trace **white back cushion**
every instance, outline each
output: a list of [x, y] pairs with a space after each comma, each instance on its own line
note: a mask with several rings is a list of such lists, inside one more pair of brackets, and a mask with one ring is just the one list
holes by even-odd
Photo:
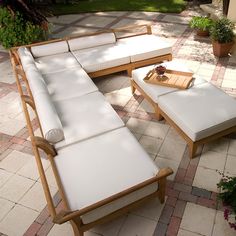
[[69, 51], [68, 45], [66, 41], [59, 41], [61, 42], [56, 42], [43, 45], [36, 46], [32, 46], [31, 49], [31, 51], [34, 57], [42, 57], [57, 54], [64, 53]]
[[62, 125], [55, 108], [50, 98], [50, 96], [48, 92], [42, 92], [44, 93], [39, 93], [34, 96], [34, 98], [35, 104], [40, 121], [40, 122], [43, 132], [45, 139], [49, 141], [51, 143], [56, 143], [64, 139], [64, 135]]
[[94, 47], [108, 44], [115, 43], [116, 41], [116, 39], [114, 33], [103, 33], [101, 34], [88, 36], [72, 39], [68, 41], [69, 47], [71, 51], [73, 50], [77, 50]]
[[30, 67], [33, 65], [35, 65], [34, 59], [31, 53], [28, 48], [24, 47], [20, 47], [18, 50], [18, 54], [20, 58], [22, 66], [23, 66], [24, 71], [25, 71]]

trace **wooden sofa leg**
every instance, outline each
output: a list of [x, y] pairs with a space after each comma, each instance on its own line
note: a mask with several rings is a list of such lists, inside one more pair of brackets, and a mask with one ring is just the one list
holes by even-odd
[[130, 69], [127, 69], [127, 73], [129, 77], [132, 77], [132, 68], [128, 68]]
[[188, 144], [189, 148], [189, 152], [191, 160], [193, 157], [194, 159], [194, 157], [196, 153], [198, 145], [197, 147], [196, 143], [193, 142]]
[[158, 193], [159, 191], [158, 197], [160, 201], [160, 202], [162, 205], [165, 201], [165, 196], [166, 182], [166, 178], [162, 178], [164, 179], [160, 179], [158, 182], [158, 189], [159, 187]]
[[84, 236], [84, 232], [82, 231], [78, 225], [79, 224], [81, 223], [76, 221], [78, 220], [71, 220], [70, 222], [73, 229], [74, 235], [75, 236]]

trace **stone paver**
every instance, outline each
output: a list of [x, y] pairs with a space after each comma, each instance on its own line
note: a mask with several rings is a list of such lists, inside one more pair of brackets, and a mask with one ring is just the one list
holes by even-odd
[[[131, 212], [111, 222], [95, 227], [85, 234], [85, 236], [136, 236], [150, 236], [154, 235], [187, 236], [207, 235], [214, 236], [235, 235], [223, 218], [223, 211], [217, 210], [216, 194], [218, 190], [216, 186], [220, 178], [219, 171], [235, 176], [236, 154], [236, 141], [231, 137], [225, 137], [198, 148], [199, 157], [189, 161], [186, 142], [178, 135], [176, 131], [163, 121], [158, 122], [153, 114], [153, 108], [137, 93], [132, 97], [128, 76], [123, 72], [93, 80], [106, 97], [126, 124], [159, 167], [169, 166], [174, 170], [174, 174], [168, 178], [165, 204], [161, 205], [157, 198]], [[28, 133], [25, 127], [25, 121], [7, 51], [0, 46], [0, 197], [0, 235], [22, 235], [27, 231], [26, 236], [41, 235], [59, 236], [64, 235], [73, 235], [72, 227], [67, 223], [62, 225], [53, 225], [48, 213], [35, 161], [32, 155]], [[236, 96], [236, 85], [234, 80], [236, 73], [236, 56], [219, 60], [213, 56], [210, 39], [197, 37], [193, 31], [188, 27], [188, 22], [192, 15], [199, 15], [198, 11], [188, 10], [178, 15], [146, 12], [101, 12], [69, 15], [49, 18], [49, 22], [53, 23], [51, 30], [54, 38], [93, 32], [104, 29], [144, 23], [152, 24], [153, 33], [163, 38], [172, 44], [174, 57], [185, 64], [199, 77], [206, 79], [234, 97]], [[42, 159], [51, 190], [54, 197], [55, 205], [61, 203], [57, 193], [57, 186], [49, 163], [46, 159]], [[35, 133], [39, 134], [38, 126], [35, 121]]]
[[186, 230], [203, 235], [210, 236], [211, 234], [214, 223], [216, 212], [215, 210], [200, 206], [197, 205], [192, 203], [187, 203], [187, 204], [180, 227], [182, 229]]

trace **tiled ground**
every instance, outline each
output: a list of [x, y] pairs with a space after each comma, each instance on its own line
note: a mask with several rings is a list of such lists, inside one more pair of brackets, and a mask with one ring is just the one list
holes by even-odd
[[[199, 235], [212, 236], [231, 236], [236, 235], [235, 231], [230, 230], [223, 218], [222, 208], [216, 203], [217, 184], [220, 177], [217, 170], [232, 175], [236, 175], [236, 139], [226, 137], [198, 149], [199, 157], [189, 161], [188, 154], [185, 141], [165, 122], [157, 122], [151, 108], [137, 92], [133, 98], [130, 91], [129, 79], [125, 73], [119, 73], [114, 75], [96, 79], [95, 82], [143, 146], [160, 167], [169, 166], [176, 172], [169, 179], [165, 204], [161, 205], [156, 199], [136, 210], [112, 222], [95, 228], [84, 234], [88, 236], [149, 236], [153, 235], [158, 236], [164, 235], [175, 236], [195, 236]], [[48, 235], [53, 236], [72, 235], [72, 230], [69, 224], [53, 225], [48, 214], [35, 162], [32, 153], [16, 87], [7, 52], [0, 47], [0, 69], [1, 73], [0, 82], [0, 234], [12, 236], [19, 235]], [[232, 96], [236, 96], [236, 56], [217, 60], [212, 54], [210, 39], [203, 39], [195, 36], [193, 31], [188, 28], [189, 18], [197, 12], [185, 11], [181, 15], [138, 12], [102, 12], [91, 14], [70, 15], [51, 18], [53, 37], [59, 37], [81, 33], [95, 31], [106, 28], [135, 24], [152, 23], [154, 33], [161, 36], [173, 44], [174, 56], [188, 65], [196, 75], [206, 79], [224, 90]], [[43, 162], [53, 195], [58, 191], [49, 163], [45, 160]], [[56, 193], [54, 203], [60, 207], [60, 199]], [[34, 129], [39, 133], [36, 121]]]

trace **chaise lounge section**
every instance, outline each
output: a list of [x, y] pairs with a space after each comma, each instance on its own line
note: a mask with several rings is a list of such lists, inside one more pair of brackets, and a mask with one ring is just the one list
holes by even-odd
[[[185, 90], [181, 90], [174, 88], [151, 84], [147, 83], [143, 80], [145, 76], [154, 66], [149, 66], [134, 70], [132, 74], [131, 82], [133, 93], [137, 89], [152, 105], [159, 120], [163, 118], [172, 126], [176, 129], [181, 136], [185, 139], [189, 147], [190, 159], [195, 156], [198, 146], [209, 142], [236, 131], [236, 103], [235, 99], [231, 97], [215, 86], [202, 79], [197, 76], [196, 77], [191, 87]], [[165, 63], [168, 69], [190, 72], [186, 66], [173, 60], [173, 61]]]

